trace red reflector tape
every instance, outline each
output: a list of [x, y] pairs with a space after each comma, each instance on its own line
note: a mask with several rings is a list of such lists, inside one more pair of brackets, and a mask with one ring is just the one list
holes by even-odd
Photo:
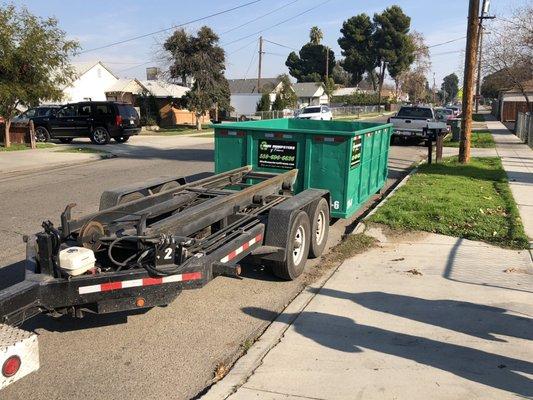
[[250, 248], [253, 244], [261, 243], [262, 239], [262, 234], [260, 234], [255, 237], [234, 250], [226, 256], [221, 259], [220, 260], [221, 263], [226, 263], [233, 259], [238, 255]]
[[168, 276], [160, 278], [148, 278], [111, 282], [96, 285], [84, 286], [79, 287], [79, 294], [85, 294], [110, 291], [136, 287], [157, 285], [166, 283], [181, 282], [185, 281], [198, 280], [202, 279], [202, 272], [192, 272], [181, 274]]
[[345, 138], [343, 137], [331, 137], [315, 136], [314, 139], [315, 141], [322, 142], [335, 142], [337, 143], [345, 141]]
[[244, 131], [234, 131], [223, 130], [219, 131], [219, 133], [220, 136], [236, 136], [241, 137], [245, 136], [246, 132]]
[[293, 137], [293, 136], [289, 134], [279, 133], [265, 133], [265, 137], [268, 138], [277, 138], [288, 139], [292, 139]]

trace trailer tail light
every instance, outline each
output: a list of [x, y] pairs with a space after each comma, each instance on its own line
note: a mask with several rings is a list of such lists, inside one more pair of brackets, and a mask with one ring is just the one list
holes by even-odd
[[115, 125], [118, 126], [120, 126], [122, 123], [122, 116], [120, 115], [116, 115], [115, 121]]
[[14, 376], [19, 370], [21, 366], [21, 360], [19, 356], [15, 355], [14, 355], [10, 357], [4, 362], [4, 363], [2, 367], [2, 373], [4, 377], [8, 378]]

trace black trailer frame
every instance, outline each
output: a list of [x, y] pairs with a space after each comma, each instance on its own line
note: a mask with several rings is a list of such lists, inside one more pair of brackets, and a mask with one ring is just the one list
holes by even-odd
[[[166, 305], [173, 301], [182, 290], [200, 288], [219, 275], [238, 277], [240, 273], [239, 261], [254, 253], [267, 260], [282, 262], [288, 258], [286, 249], [293, 218], [298, 212], [313, 209], [313, 205], [323, 198], [329, 202], [329, 193], [324, 190], [310, 189], [295, 195], [291, 191], [299, 171], [293, 170], [282, 173], [255, 172], [248, 166], [188, 183], [184, 178], [160, 179], [102, 193], [99, 211], [77, 219], [72, 218], [71, 211], [75, 204], [68, 205], [62, 214], [60, 226], [56, 229], [50, 221], [43, 222], [44, 231], [26, 238], [26, 256], [25, 280], [0, 292], [0, 322], [15, 326], [40, 313], [65, 314], [81, 317], [84, 312], [106, 313]], [[58, 255], [60, 250], [73, 245], [91, 248], [97, 255], [99, 268], [92, 273], [69, 277], [59, 266]], [[126, 255], [118, 262], [113, 251]]]

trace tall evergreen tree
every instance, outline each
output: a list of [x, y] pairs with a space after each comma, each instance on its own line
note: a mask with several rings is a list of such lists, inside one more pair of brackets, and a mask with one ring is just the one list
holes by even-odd
[[443, 78], [443, 82], [441, 86], [442, 91], [446, 93], [445, 98], [445, 102], [449, 102], [453, 101], [456, 97], [459, 91], [458, 83], [459, 81], [458, 76], [454, 73], [448, 75]]
[[197, 32], [196, 36], [187, 34], [182, 28], [176, 31], [165, 41], [164, 48], [168, 53], [171, 64], [169, 71], [171, 78], [178, 79], [185, 83], [189, 77], [194, 82], [191, 89], [185, 96], [185, 103], [187, 108], [195, 113], [197, 129], [201, 131], [201, 117], [212, 108], [216, 106], [224, 110], [230, 110], [230, 94], [229, 85], [224, 75], [225, 69], [225, 52], [218, 44], [219, 37], [208, 26], [204, 26]]
[[316, 27], [312, 27], [310, 34], [310, 42], [304, 45], [301, 49], [298, 54], [291, 52], [288, 57], [285, 64], [289, 69], [289, 74], [296, 78], [298, 82], [312, 82], [325, 81], [326, 71], [326, 60], [330, 74], [335, 66], [335, 56], [333, 51], [320, 43], [322, 36], [322, 32]]

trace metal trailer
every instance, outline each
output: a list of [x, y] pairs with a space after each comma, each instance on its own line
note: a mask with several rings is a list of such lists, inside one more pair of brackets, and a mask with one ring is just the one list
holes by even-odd
[[[102, 193], [99, 212], [76, 219], [72, 218], [71, 211], [75, 204], [69, 204], [61, 215], [58, 228], [49, 221], [42, 222], [43, 231], [25, 238], [26, 250], [25, 280], [0, 291], [0, 389], [38, 368], [39, 364], [36, 335], [14, 328], [29, 318], [41, 313], [82, 317], [85, 312], [106, 313], [166, 305], [173, 301], [182, 290], [201, 288], [219, 274], [237, 278], [240, 273], [239, 261], [248, 256], [255, 256], [271, 266], [276, 275], [285, 279], [294, 279], [302, 273], [308, 256], [320, 256], [326, 244], [329, 226], [329, 194], [328, 190], [310, 189], [294, 194], [293, 187], [299, 170], [295, 169], [282, 173], [258, 172], [247, 166], [188, 183], [184, 178], [162, 179]], [[77, 276], [67, 273], [59, 261], [62, 252], [81, 248], [91, 250], [95, 257], [94, 267]]]

